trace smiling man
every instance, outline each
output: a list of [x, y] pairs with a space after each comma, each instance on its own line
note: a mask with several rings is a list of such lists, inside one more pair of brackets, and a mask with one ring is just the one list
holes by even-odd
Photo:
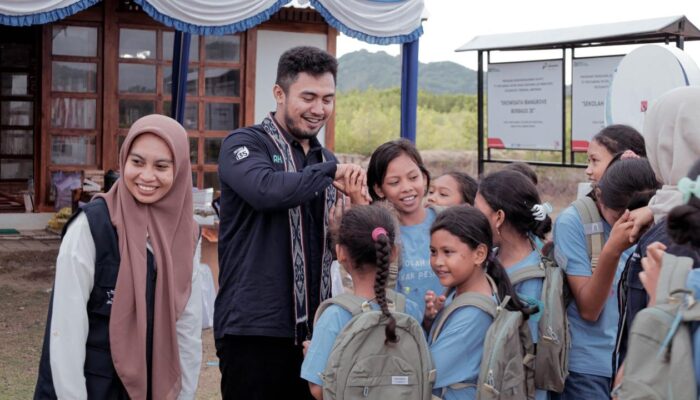
[[332, 258], [327, 230], [330, 209], [336, 198], [335, 186], [342, 187], [346, 173], [365, 175], [358, 165], [338, 164], [335, 156], [322, 146], [316, 137], [334, 110], [337, 60], [325, 51], [311, 47], [296, 47], [285, 52], [280, 58], [273, 92], [277, 108], [260, 124], [235, 130], [223, 141], [219, 158], [219, 175], [221, 182], [221, 217], [219, 243], [220, 287], [215, 304], [214, 331], [222, 378], [221, 388], [223, 399], [304, 399], [310, 396], [306, 382], [299, 377], [303, 357], [301, 343], [310, 336], [314, 313], [320, 302], [330, 296], [330, 265]]

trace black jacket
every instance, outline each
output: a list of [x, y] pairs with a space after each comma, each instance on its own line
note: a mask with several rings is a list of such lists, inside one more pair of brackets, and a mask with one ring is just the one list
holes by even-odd
[[[273, 141], [259, 124], [234, 131], [223, 141], [219, 157], [219, 176], [221, 183], [220, 229], [218, 246], [219, 264], [219, 291], [215, 302], [214, 333], [217, 339], [227, 335], [282, 337], [295, 337], [295, 326], [293, 306], [291, 244], [288, 209], [298, 206], [302, 206], [302, 223], [305, 231], [304, 248], [307, 261], [307, 290], [309, 298], [309, 320], [313, 320], [313, 314], [320, 301], [320, 275], [324, 228], [323, 224], [324, 190], [331, 185], [335, 175], [337, 160], [331, 152], [321, 147], [317, 139], [311, 139], [309, 153], [305, 154], [299, 143], [286, 133], [282, 132], [291, 145], [298, 172], [286, 172], [284, 161]], [[322, 156], [330, 161], [322, 162]]]

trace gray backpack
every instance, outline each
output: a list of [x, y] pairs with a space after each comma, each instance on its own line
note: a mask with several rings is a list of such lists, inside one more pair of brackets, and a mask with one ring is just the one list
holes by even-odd
[[385, 330], [388, 320], [379, 310], [372, 310], [367, 300], [350, 294], [343, 294], [324, 301], [320, 306], [316, 314], [317, 319], [328, 306], [336, 304], [354, 315], [337, 337], [322, 375], [324, 400], [374, 399], [379, 400], [432, 400], [432, 388], [436, 374], [425, 337], [419, 322], [404, 312], [406, 297], [387, 289], [387, 298], [390, 302], [390, 309], [396, 321], [396, 333], [399, 339], [397, 343], [385, 343]]
[[690, 322], [700, 320], [700, 304], [695, 303], [692, 291], [686, 288], [686, 278], [693, 265], [693, 259], [665, 254], [663, 258], [661, 273], [657, 287], [657, 304], [639, 312], [633, 322], [629, 338], [629, 345], [624, 365], [624, 376], [619, 391], [619, 400], [650, 400], [655, 399], [698, 400], [693, 359], [693, 351]]
[[535, 366], [535, 388], [562, 393], [568, 373], [568, 359], [571, 342], [567, 314], [567, 301], [565, 292], [567, 288], [563, 271], [558, 266], [550, 257], [541, 255], [540, 264], [526, 267], [517, 271], [509, 277], [513, 285], [532, 279], [544, 279], [541, 296], [541, 300], [544, 306], [538, 325], [539, 340], [536, 347]]
[[[508, 295], [498, 306], [492, 298], [478, 293], [463, 293], [455, 298], [440, 314], [435, 322], [435, 328], [432, 333], [432, 341], [437, 340], [445, 323], [453, 312], [460, 308], [468, 306], [476, 307], [491, 315], [494, 319], [486, 334], [477, 385], [462, 383], [450, 385], [451, 389], [460, 389], [476, 385], [477, 395], [477, 400], [534, 400], [535, 396], [534, 377], [534, 349], [529, 328], [521, 313], [507, 310], [505, 306], [510, 299]], [[491, 278], [487, 275], [494, 294], [498, 297], [495, 285]]]
[[572, 204], [577, 211], [582, 221], [585, 235], [587, 239], [587, 248], [589, 257], [591, 261], [592, 271], [596, 268], [605, 241], [603, 220], [593, 199], [587, 196], [574, 200]]

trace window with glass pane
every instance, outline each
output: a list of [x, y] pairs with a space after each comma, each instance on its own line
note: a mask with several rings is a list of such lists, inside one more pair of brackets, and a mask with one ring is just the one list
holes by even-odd
[[220, 184], [218, 174], [217, 172], [204, 172], [204, 177], [203, 188], [212, 188], [216, 191], [220, 190]]
[[93, 27], [63, 26], [53, 26], [52, 55], [82, 56], [83, 57], [97, 57], [97, 28]]
[[119, 161], [119, 156], [122, 145], [125, 139], [125, 136], [118, 136], [117, 139], [117, 155], [116, 159], [118, 163]]
[[25, 95], [29, 94], [28, 79], [28, 73], [19, 73], [3, 72], [0, 76], [0, 94], [5, 95]]
[[205, 163], [210, 164], [217, 164], [218, 162], [219, 155], [221, 144], [223, 138], [219, 137], [217, 138], [206, 138], [205, 141], [204, 153]]
[[119, 66], [119, 92], [122, 93], [126, 92], [135, 93], [155, 93], [156, 89], [156, 65], [151, 65], [120, 63]]
[[129, 128], [135, 121], [144, 116], [155, 113], [155, 102], [148, 100], [129, 100], [121, 99], [119, 102], [119, 128]]
[[33, 131], [29, 130], [2, 130], [0, 133], [0, 154], [9, 155], [33, 155]]
[[142, 59], [154, 59], [156, 56], [156, 32], [152, 30], [130, 29], [120, 29], [119, 46], [119, 57], [123, 58]]
[[0, 104], [0, 124], [4, 125], [21, 126], [31, 126], [33, 123], [33, 102], [29, 101], [2, 101]]
[[223, 96], [236, 97], [240, 96], [240, 72], [238, 69], [220, 68], [205, 68], [205, 94], [208, 96]]
[[236, 62], [240, 61], [240, 36], [204, 36], [206, 60], [209, 61], [215, 61]]
[[2, 55], [0, 58], [0, 66], [15, 67], [24, 67], [29, 65], [33, 58], [32, 55], [32, 45], [20, 43], [2, 43], [0, 46], [0, 52]]
[[238, 128], [239, 122], [239, 105], [231, 103], [207, 103], [205, 113], [205, 130], [219, 130], [230, 131]]
[[53, 98], [51, 101], [51, 125], [53, 128], [74, 129], [95, 129], [96, 125], [96, 99], [62, 98]]
[[[196, 103], [190, 102], [185, 104], [185, 111], [183, 125], [186, 129], [191, 130], [198, 130], [198, 104]], [[171, 116], [171, 101], [163, 101], [163, 115]]]
[[[187, 95], [196, 96], [198, 93], [197, 89], [198, 85], [198, 68], [194, 67], [188, 68], [187, 81], [186, 87], [187, 89]], [[172, 66], [164, 66], [163, 71], [163, 91], [165, 95], [171, 94], [173, 82], [172, 81]]]
[[[174, 32], [168, 31], [162, 32], [163, 42], [163, 59], [169, 61], [173, 59], [173, 52]], [[189, 50], [189, 61], [191, 62], [198, 61], [199, 51], [199, 35], [191, 35], [190, 45]]]
[[55, 135], [51, 137], [51, 163], [59, 165], [95, 165], [95, 160], [96, 140], [94, 136], [59, 136]]
[[25, 180], [33, 175], [33, 159], [0, 159], [0, 179], [4, 180], [19, 179]]
[[58, 62], [54, 61], [52, 64], [52, 91], [87, 93], [95, 93], [97, 85], [97, 64], [93, 63], [65, 62]]
[[198, 152], [198, 138], [189, 137], [189, 141], [190, 157], [191, 164], [197, 164]]

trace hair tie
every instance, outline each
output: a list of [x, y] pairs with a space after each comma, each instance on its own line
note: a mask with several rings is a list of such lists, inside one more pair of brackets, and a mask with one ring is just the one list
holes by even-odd
[[679, 181], [677, 186], [679, 191], [683, 194], [683, 202], [688, 203], [692, 195], [700, 199], [700, 176], [698, 176], [695, 181], [694, 181], [687, 177], [684, 177]]
[[550, 203], [546, 202], [542, 204], [535, 204], [531, 209], [532, 214], [534, 219], [538, 221], [543, 221], [546, 219], [547, 215], [551, 213], [553, 209]]
[[382, 227], [377, 227], [372, 231], [371, 236], [374, 242], [378, 241], [380, 235], [387, 235], [388, 237], [387, 231]]

